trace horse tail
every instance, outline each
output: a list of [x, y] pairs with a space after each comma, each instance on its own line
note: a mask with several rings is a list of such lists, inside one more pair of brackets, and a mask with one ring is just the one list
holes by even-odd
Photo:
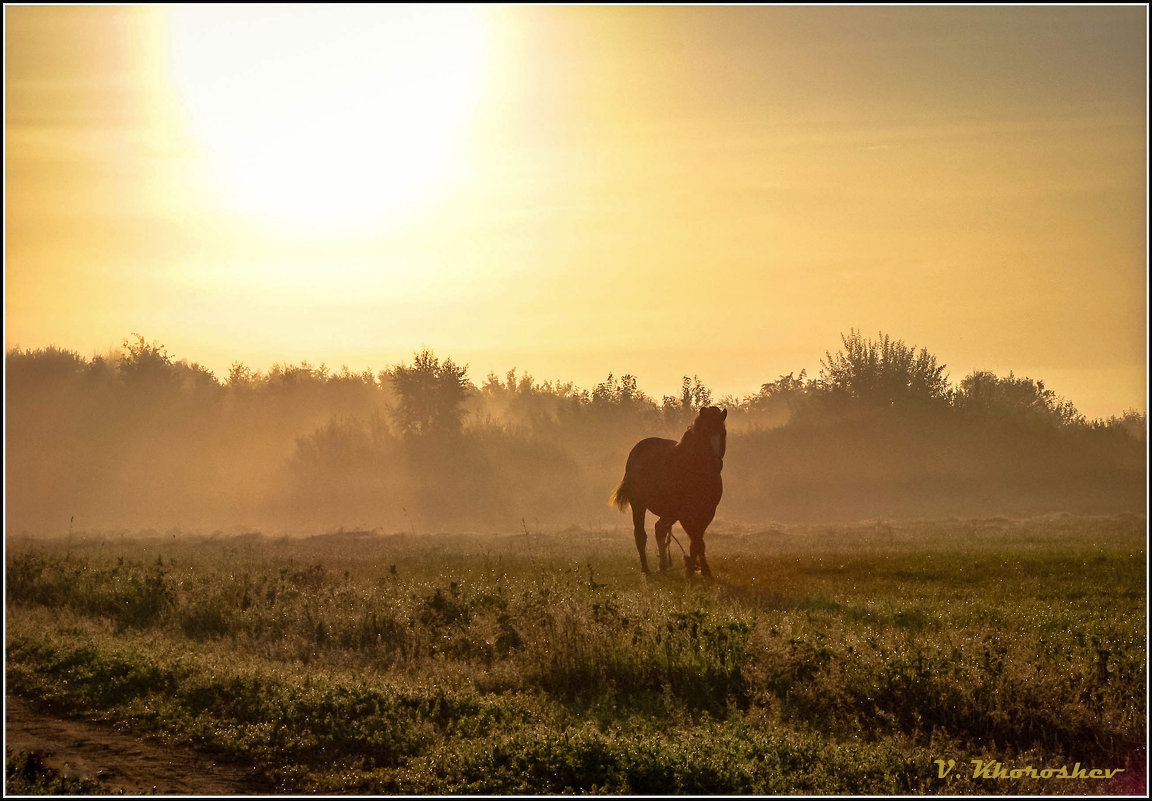
[[631, 502], [631, 488], [629, 482], [629, 477], [627, 471], [621, 482], [611, 496], [611, 504], [616, 506], [619, 510], [624, 511]]

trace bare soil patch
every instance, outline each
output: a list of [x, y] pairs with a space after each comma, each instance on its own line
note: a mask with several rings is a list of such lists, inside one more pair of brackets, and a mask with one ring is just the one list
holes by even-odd
[[192, 750], [162, 746], [98, 723], [62, 717], [18, 696], [5, 695], [5, 745], [10, 752], [39, 752], [45, 765], [67, 777], [95, 779], [110, 793], [147, 794], [228, 795], [266, 793], [272, 788], [255, 776], [250, 768], [221, 762]]

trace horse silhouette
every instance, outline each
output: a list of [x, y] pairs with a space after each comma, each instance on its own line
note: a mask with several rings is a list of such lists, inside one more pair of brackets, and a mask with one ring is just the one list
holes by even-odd
[[623, 479], [613, 494], [612, 503], [622, 510], [631, 505], [636, 543], [643, 572], [647, 574], [645, 516], [648, 509], [656, 515], [655, 531], [661, 573], [669, 567], [668, 546], [672, 526], [679, 521], [690, 539], [690, 552], [685, 557], [686, 569], [689, 575], [697, 569], [708, 578], [711, 574], [705, 557], [704, 532], [713, 519], [723, 491], [721, 473], [726, 445], [725, 411], [710, 405], [701, 409], [697, 417], [678, 443], [674, 440], [654, 437], [643, 439], [635, 445], [629, 454]]

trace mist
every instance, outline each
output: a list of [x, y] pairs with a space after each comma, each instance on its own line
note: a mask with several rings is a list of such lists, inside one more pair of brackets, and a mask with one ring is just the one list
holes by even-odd
[[933, 356], [884, 335], [871, 340], [852, 330], [822, 362], [819, 377], [793, 373], [770, 379], [751, 395], [717, 398], [692, 375], [659, 400], [638, 391], [635, 376], [610, 376], [590, 390], [515, 372], [475, 379], [464, 366], [424, 349], [410, 362], [358, 373], [307, 364], [277, 364], [262, 372], [237, 362], [223, 379], [136, 334], [116, 350], [89, 358], [54, 347], [6, 353], [6, 530], [11, 534], [61, 536], [73, 531], [191, 532], [242, 531], [295, 534], [343, 530], [420, 533], [447, 531], [527, 531], [629, 527], [630, 521], [607, 504], [631, 446], [646, 436], [679, 437], [703, 405], [727, 407], [729, 437], [717, 526], [1030, 515], [1057, 512], [1084, 514], [1142, 513], [1146, 504], [1146, 415], [1135, 409], [1107, 419], [1088, 420], [1036, 379], [976, 372], [953, 385]]

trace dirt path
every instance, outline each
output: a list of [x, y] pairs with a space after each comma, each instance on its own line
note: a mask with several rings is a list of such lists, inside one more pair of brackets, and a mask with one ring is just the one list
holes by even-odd
[[129, 794], [149, 794], [228, 795], [266, 793], [272, 790], [240, 766], [219, 763], [206, 756], [187, 749], [165, 748], [102, 725], [55, 716], [16, 696], [5, 695], [6, 747], [11, 752], [39, 752], [48, 766], [69, 777], [96, 779], [111, 793], [121, 790]]

